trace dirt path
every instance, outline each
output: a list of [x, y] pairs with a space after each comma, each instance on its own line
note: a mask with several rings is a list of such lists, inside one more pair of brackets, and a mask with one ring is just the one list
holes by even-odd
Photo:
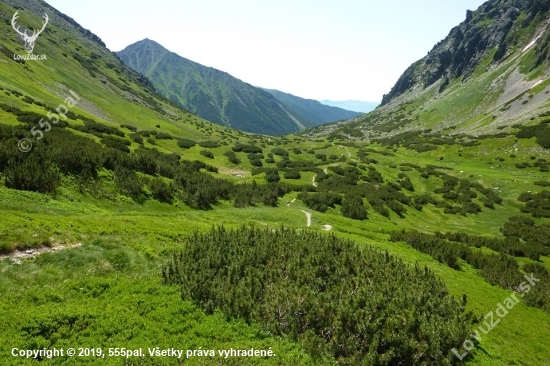
[[291, 201], [287, 204], [287, 208], [288, 207], [297, 200], [295, 199], [297, 198], [293, 198], [292, 201]]
[[319, 186], [318, 185], [316, 181], [315, 181], [317, 174], [313, 176], [312, 179], [312, 185], [315, 187]]
[[44, 253], [52, 252], [56, 252], [61, 250], [74, 248], [79, 247], [83, 244], [79, 243], [73, 244], [67, 243], [59, 243], [47, 248], [46, 246], [34, 249], [20, 250], [16, 250], [8, 254], [0, 255], [0, 260], [11, 258], [15, 264], [21, 264], [21, 259], [31, 258]]
[[348, 157], [351, 157], [351, 153], [349, 151], [348, 147], [340, 145], [338, 145], [338, 149], [343, 149], [341, 148], [345, 149], [348, 155]]
[[311, 213], [307, 212], [308, 211], [301, 210], [301, 212], [302, 212], [306, 215], [307, 221], [307, 227], [310, 227], [311, 225], [311, 215], [312, 217]]
[[323, 230], [328, 231], [330, 231], [332, 229], [332, 225], [327, 224], [322, 226], [323, 228]]
[[218, 172], [223, 174], [236, 176], [239, 177], [245, 177], [248, 172], [243, 170], [237, 169], [231, 169], [222, 167], [218, 167]]

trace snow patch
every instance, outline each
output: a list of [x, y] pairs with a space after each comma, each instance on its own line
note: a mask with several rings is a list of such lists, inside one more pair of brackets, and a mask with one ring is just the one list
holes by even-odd
[[540, 80], [537, 82], [532, 86], [530, 87], [533, 88], [543, 82], [543, 80]]
[[522, 53], [526, 51], [534, 45], [541, 37], [546, 29], [546, 26], [545, 29], [539, 33], [535, 39], [534, 39], [521, 51]]
[[533, 40], [521, 51], [522, 53], [526, 51], [530, 48], [537, 42], [540, 37], [540, 35], [538, 36]]

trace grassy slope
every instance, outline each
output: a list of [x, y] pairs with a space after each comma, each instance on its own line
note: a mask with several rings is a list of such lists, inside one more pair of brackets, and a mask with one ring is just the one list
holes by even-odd
[[[151, 202], [142, 206], [122, 198], [117, 202], [98, 200], [78, 194], [68, 183], [56, 200], [39, 194], [2, 189], [0, 197], [4, 219], [0, 227], [5, 242], [29, 242], [52, 235], [56, 241], [83, 242], [83, 247], [45, 255], [46, 259], [25, 260], [20, 267], [3, 260], [1, 271], [10, 274], [4, 282], [4, 307], [9, 310], [16, 305], [44, 302], [44, 309], [70, 309], [88, 299], [70, 290], [75, 286], [72, 272], [76, 263], [89, 263], [76, 270], [76, 276], [85, 271], [92, 281], [112, 281], [117, 277], [128, 288], [152, 286], [160, 280], [158, 264], [166, 253], [181, 246], [183, 235], [196, 229], [203, 230], [218, 222], [230, 226], [252, 223], [274, 227], [281, 225], [304, 228], [307, 220], [301, 210], [311, 211], [297, 201], [287, 206], [295, 194], [284, 197], [278, 209], [261, 206], [237, 210], [225, 202], [210, 211], [195, 211], [181, 205], [173, 206]], [[337, 209], [324, 214], [313, 212], [312, 230], [321, 230], [321, 225], [330, 224], [337, 234], [397, 255], [407, 262], [426, 264], [444, 279], [453, 295], [459, 297], [464, 293], [468, 294], [469, 308], [481, 316], [493, 309], [510, 294], [506, 291], [489, 285], [471, 270], [455, 271], [403, 244], [388, 242], [388, 232], [407, 227], [429, 232], [457, 230], [479, 235], [498, 235], [498, 229], [509, 217], [518, 213], [519, 204], [515, 199], [520, 192], [541, 189], [531, 184], [546, 177], [544, 172], [513, 169], [513, 159], [507, 158], [498, 169], [495, 164], [488, 164], [498, 156], [505, 156], [499, 148], [513, 145], [513, 139], [485, 140], [482, 146], [468, 148], [468, 153], [458, 157], [458, 146], [440, 147], [441, 151], [418, 153], [401, 149], [393, 156], [375, 155], [379, 162], [375, 167], [387, 178], [394, 181], [399, 171], [389, 166], [404, 161], [425, 165], [429, 163], [453, 167], [452, 175], [469, 177], [489, 187], [498, 188], [505, 200], [503, 205], [475, 216], [442, 215], [441, 210], [427, 207], [421, 214], [411, 209], [404, 220], [394, 215], [389, 220], [371, 211], [367, 221], [359, 222], [343, 218]], [[483, 338], [471, 364], [482, 365], [514, 364], [527, 365], [543, 365], [550, 356], [543, 340], [550, 339], [550, 314], [518, 304], [496, 328]], [[414, 172], [407, 172], [418, 192], [429, 191], [439, 184], [433, 177], [427, 181]], [[522, 140], [518, 144], [517, 160], [527, 160], [531, 154], [532, 142]], [[33, 293], [46, 297], [40, 289], [44, 286], [54, 286], [61, 297], [34, 300]], [[267, 344], [279, 347], [290, 347], [286, 356], [306, 359], [297, 349], [270, 338]], [[125, 291], [119, 290], [120, 294], [108, 303], [95, 299], [91, 308], [124, 302]], [[229, 333], [228, 339], [242, 339], [247, 348], [259, 340], [254, 336], [241, 338], [237, 333]], [[136, 298], [155, 309], [155, 299], [136, 291]], [[105, 339], [106, 345], [133, 345], [127, 338]], [[202, 340], [204, 347], [221, 347], [222, 341], [215, 337]], [[110, 257], [106, 250], [124, 251], [120, 264]], [[165, 319], [153, 316], [155, 327], [170, 327]], [[175, 311], [182, 306], [193, 307], [171, 301], [166, 311]], [[190, 336], [188, 340], [178, 340], [179, 344], [199, 344], [201, 340]], [[325, 143], [310, 142], [298, 144], [303, 149], [309, 146], [322, 147]], [[319, 151], [329, 153], [343, 153], [336, 145]], [[94, 315], [96, 320], [103, 323], [110, 313]], [[307, 155], [290, 153], [293, 159], [306, 159]], [[216, 327], [231, 327], [230, 323], [215, 321]], [[302, 183], [311, 183], [311, 175], [303, 174]], [[175, 296], [172, 290], [164, 289], [163, 297]], [[118, 285], [116, 280], [108, 290], [117, 293]], [[165, 334], [167, 344], [176, 340]], [[148, 336], [148, 332], [139, 332], [141, 338]], [[440, 155], [447, 156], [442, 162], [437, 159]], [[550, 269], [550, 260], [546, 257], [545, 262]], [[129, 316], [125, 321], [138, 321]], [[355, 148], [348, 149], [354, 156]], [[143, 276], [149, 279], [141, 283]], [[24, 292], [20, 289], [29, 286]]]

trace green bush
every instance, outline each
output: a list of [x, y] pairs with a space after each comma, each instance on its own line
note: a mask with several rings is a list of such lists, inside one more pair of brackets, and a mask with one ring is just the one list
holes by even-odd
[[173, 195], [174, 187], [172, 183], [167, 183], [162, 179], [157, 177], [151, 180], [148, 185], [152, 196], [158, 201], [167, 203], [171, 203], [173, 199]]
[[279, 156], [286, 157], [290, 154], [285, 150], [281, 148], [275, 148], [271, 150], [272, 153]]
[[20, 155], [16, 161], [12, 161], [4, 170], [6, 187], [20, 190], [33, 191], [44, 193], [54, 193], [60, 182], [59, 170], [54, 167], [48, 159], [44, 150], [39, 147], [35, 147], [34, 150], [26, 154], [19, 153], [14, 144], [13, 149]]
[[74, 128], [83, 132], [87, 133], [91, 133], [95, 132], [109, 135], [113, 135], [121, 137], [125, 136], [124, 132], [115, 127], [111, 127], [100, 123], [95, 122], [95, 121], [85, 117], [77, 116], [84, 121], [84, 126], [75, 126]]
[[229, 162], [233, 163], [234, 164], [240, 164], [241, 162], [241, 161], [233, 151], [225, 151], [224, 154], [224, 156], [228, 157]]
[[116, 185], [120, 189], [121, 193], [130, 197], [137, 201], [142, 201], [143, 197], [143, 181], [139, 178], [135, 172], [123, 166], [117, 166], [114, 172]]
[[301, 177], [301, 175], [299, 171], [294, 169], [287, 171], [284, 174], [284, 178], [287, 179], [294, 179], [292, 180], [300, 179]]
[[210, 141], [202, 141], [204, 142], [199, 142], [199, 146], [205, 148], [215, 148], [220, 147], [219, 143], [218, 142]]
[[188, 149], [194, 147], [196, 144], [196, 142], [192, 140], [188, 139], [181, 138], [177, 140], [177, 143], [178, 147], [185, 149]]
[[232, 150], [235, 152], [239, 152], [252, 153], [256, 154], [257, 153], [262, 153], [263, 151], [261, 148], [254, 145], [246, 145], [238, 143], [236, 146], [232, 147]]
[[212, 159], [214, 158], [214, 154], [211, 152], [207, 150], [201, 150], [200, 153], [201, 155], [206, 157]]
[[133, 132], [137, 132], [137, 128], [134, 126], [127, 124], [121, 124], [120, 127], [125, 128]]
[[165, 282], [181, 285], [182, 298], [192, 300], [209, 315], [219, 309], [228, 317], [239, 317], [250, 323], [257, 323], [268, 333], [301, 342], [306, 350], [321, 363], [325, 355], [334, 358], [339, 364], [360, 365], [381, 365], [460, 364], [450, 349], [459, 346], [469, 336], [471, 315], [450, 295], [444, 283], [427, 268], [408, 266], [394, 257], [367, 247], [360, 248], [350, 241], [309, 231], [259, 229], [251, 227], [230, 230], [220, 227], [205, 233], [196, 232], [186, 239], [183, 252], [173, 254], [171, 262], [162, 269]]
[[280, 181], [280, 178], [279, 173], [277, 169], [270, 169], [266, 171], [265, 175], [265, 179], [267, 183], [275, 183]]
[[341, 211], [344, 217], [346, 217], [357, 220], [363, 220], [367, 218], [367, 212], [365, 207], [363, 201], [362, 197], [357, 195], [351, 194], [347, 194], [342, 201]]
[[140, 135], [136, 133], [134, 133], [130, 134], [130, 136], [131, 140], [141, 145], [143, 145], [144, 141], [141, 135]]
[[156, 139], [159, 139], [172, 140], [173, 138], [170, 134], [162, 132], [160, 132], [155, 135]]
[[129, 153], [130, 151], [129, 147], [127, 147], [131, 145], [131, 142], [125, 139], [120, 138], [112, 136], [106, 136], [102, 138], [101, 138], [100, 142], [106, 145], [106, 146], [114, 148], [124, 152]]
[[329, 207], [335, 208], [335, 205], [340, 205], [342, 202], [342, 198], [340, 194], [330, 192], [310, 193], [302, 192], [298, 194], [297, 199], [301, 200], [308, 208], [315, 210], [319, 212], [326, 212]]

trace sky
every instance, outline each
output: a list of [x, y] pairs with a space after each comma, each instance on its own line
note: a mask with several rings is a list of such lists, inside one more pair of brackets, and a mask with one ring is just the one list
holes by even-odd
[[266, 0], [45, 0], [51, 5], [74, 19], [82, 26], [100, 37], [111, 51], [119, 51], [140, 40], [149, 38], [181, 56], [209, 67], [214, 67], [255, 86], [279, 90], [309, 99], [380, 101], [410, 64], [423, 57], [457, 25], [465, 19], [467, 9], [475, 11], [484, 1], [478, 0]]

